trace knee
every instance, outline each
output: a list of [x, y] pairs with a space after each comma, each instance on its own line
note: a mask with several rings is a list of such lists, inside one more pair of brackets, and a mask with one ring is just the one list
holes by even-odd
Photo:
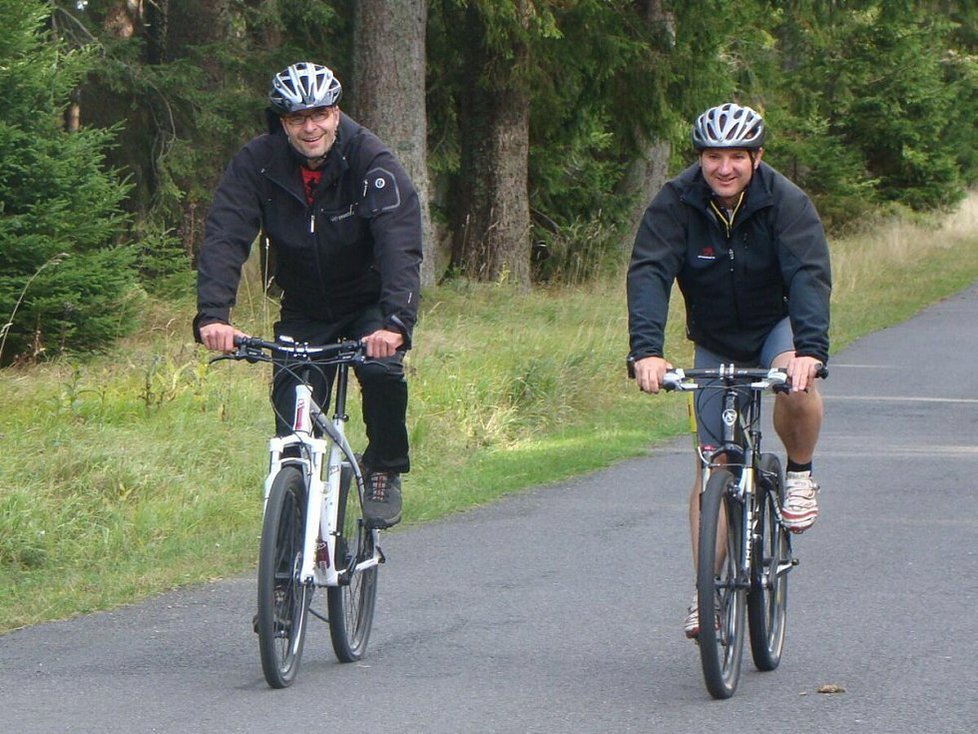
[[814, 385], [810, 390], [803, 392], [783, 393], [776, 396], [776, 408], [785, 415], [799, 418], [820, 416], [822, 412], [822, 404], [821, 397]]

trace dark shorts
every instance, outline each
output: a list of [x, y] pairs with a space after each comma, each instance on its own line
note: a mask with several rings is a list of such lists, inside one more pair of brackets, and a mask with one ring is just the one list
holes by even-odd
[[[764, 341], [757, 364], [742, 363], [716, 354], [698, 345], [694, 348], [694, 368], [715, 368], [725, 364], [735, 364], [740, 367], [757, 367], [770, 368], [777, 357], [782, 353], [794, 351], [793, 335], [789, 319], [785, 318], [775, 326]], [[703, 389], [691, 393], [694, 402], [698, 439], [702, 446], [715, 446], [722, 442], [722, 391], [714, 389]]]

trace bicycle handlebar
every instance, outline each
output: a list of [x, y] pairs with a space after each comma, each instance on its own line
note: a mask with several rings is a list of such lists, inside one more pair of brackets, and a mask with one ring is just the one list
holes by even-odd
[[[679, 390], [688, 391], [699, 389], [701, 385], [694, 380], [699, 379], [718, 380], [724, 386], [736, 383], [743, 383], [745, 387], [761, 390], [770, 389], [774, 392], [787, 392], [790, 387], [790, 382], [784, 368], [740, 368], [733, 365], [722, 365], [717, 368], [692, 369], [686, 370], [679, 368], [668, 371], [663, 378], [662, 387], [667, 391]], [[827, 379], [828, 371], [823, 364], [816, 374], [817, 378]]]
[[365, 345], [360, 341], [343, 341], [331, 344], [314, 346], [307, 343], [288, 341], [268, 341], [258, 337], [247, 337], [235, 336], [234, 341], [236, 351], [213, 358], [210, 363], [226, 359], [247, 361], [251, 363], [272, 361], [272, 354], [285, 355], [297, 361], [322, 364], [359, 363], [365, 361]]

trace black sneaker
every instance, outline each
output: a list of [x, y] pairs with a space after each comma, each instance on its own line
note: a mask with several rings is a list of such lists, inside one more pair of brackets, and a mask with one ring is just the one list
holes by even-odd
[[366, 478], [364, 500], [364, 515], [369, 527], [380, 529], [388, 528], [400, 522], [402, 505], [401, 494], [401, 483], [399, 473], [384, 471], [371, 471]]

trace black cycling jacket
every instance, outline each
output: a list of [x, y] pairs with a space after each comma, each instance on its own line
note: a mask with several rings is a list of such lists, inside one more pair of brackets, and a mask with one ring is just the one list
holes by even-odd
[[712, 193], [696, 163], [667, 183], [649, 205], [637, 232], [627, 278], [631, 359], [663, 355], [664, 332], [672, 283], [677, 280], [686, 304], [688, 339], [723, 357], [746, 363], [756, 363], [765, 338], [780, 320], [789, 315], [797, 356], [811, 356], [827, 363], [831, 274], [826, 236], [812, 202], [795, 184], [763, 162], [755, 172], [730, 231], [709, 206]]
[[280, 129], [253, 139], [231, 160], [215, 193], [198, 262], [198, 312], [193, 325], [198, 340], [200, 326], [216, 322], [230, 323], [230, 311], [235, 301], [243, 264], [260, 230], [269, 238], [276, 282], [282, 290], [282, 310], [327, 322], [336, 322], [371, 305], [380, 304], [387, 328], [402, 332], [408, 347], [418, 308], [422, 246], [420, 206], [415, 187], [392, 153], [374, 134], [343, 114], [311, 206], [307, 202], [299, 169], [301, 161]]

